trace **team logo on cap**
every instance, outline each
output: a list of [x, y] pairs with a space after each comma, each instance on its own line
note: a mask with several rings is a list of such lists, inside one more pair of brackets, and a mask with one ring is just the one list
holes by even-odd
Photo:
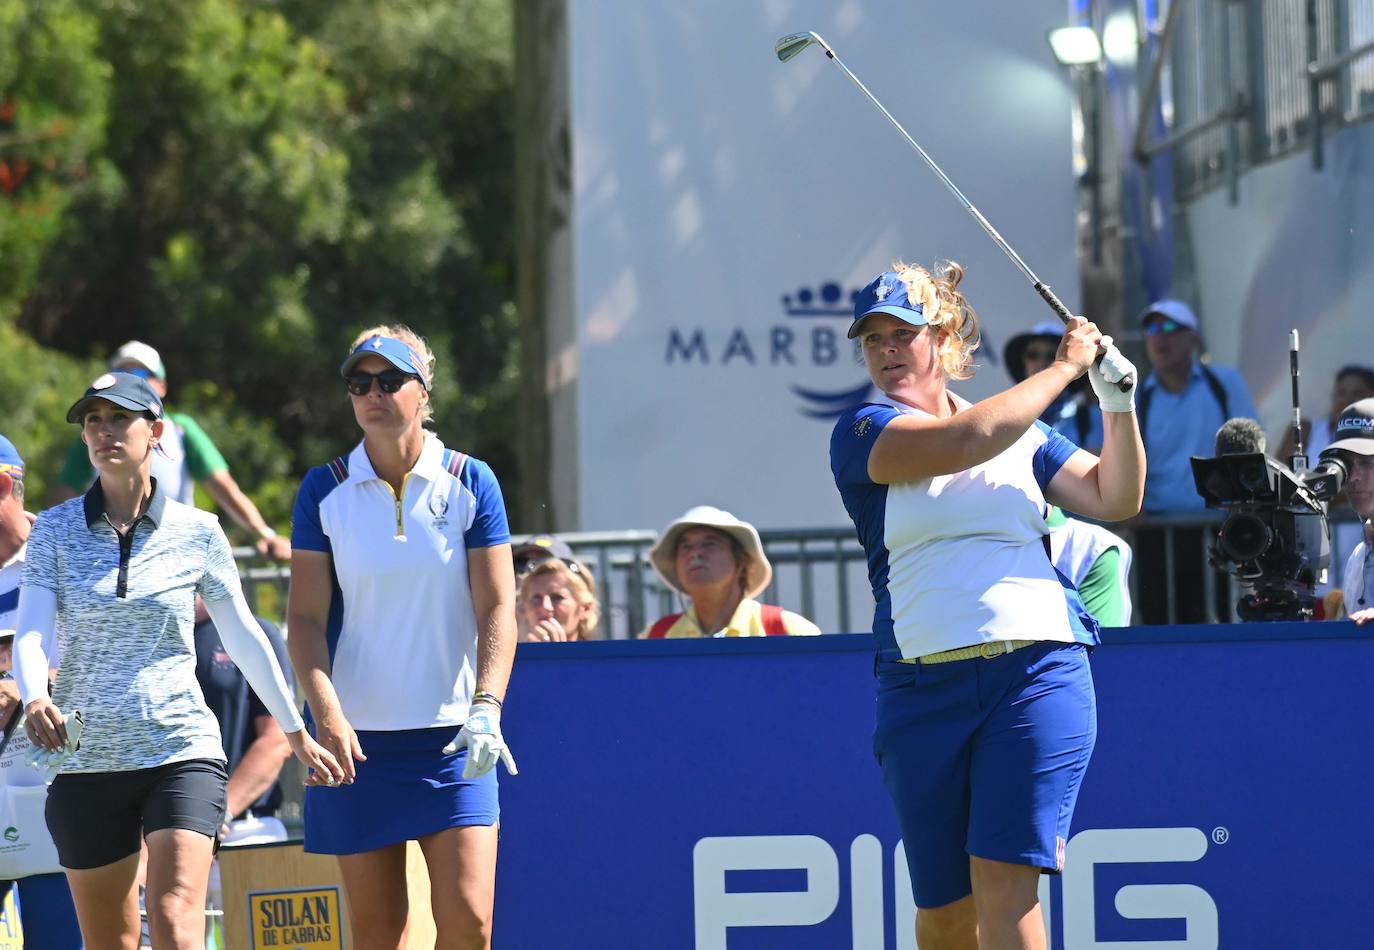
[[105, 373], [94, 380], [91, 385], [91, 389], [102, 390], [114, 386], [118, 381], [115, 375], [111, 373]]
[[381, 337], [374, 337], [368, 345], [375, 350], [380, 350], [383, 345], [383, 341]]
[[892, 291], [893, 287], [888, 284], [885, 278], [879, 280], [874, 290], [875, 298], [879, 300], [885, 299]]

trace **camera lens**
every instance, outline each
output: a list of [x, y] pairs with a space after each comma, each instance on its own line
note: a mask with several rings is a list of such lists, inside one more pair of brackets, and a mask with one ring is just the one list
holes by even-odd
[[1247, 562], [1256, 559], [1268, 549], [1273, 539], [1272, 529], [1259, 516], [1248, 513], [1232, 513], [1222, 525], [1218, 537], [1218, 548], [1231, 560], [1237, 562]]

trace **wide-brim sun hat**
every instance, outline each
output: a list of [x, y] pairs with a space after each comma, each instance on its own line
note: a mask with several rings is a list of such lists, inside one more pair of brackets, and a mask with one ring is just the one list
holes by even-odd
[[760, 537], [754, 526], [737, 518], [729, 512], [710, 506], [696, 506], [666, 526], [649, 553], [650, 561], [658, 574], [669, 586], [680, 593], [687, 594], [678, 578], [676, 568], [676, 550], [681, 534], [692, 527], [705, 527], [718, 530], [737, 540], [751, 561], [743, 596], [753, 599], [767, 589], [772, 579], [772, 567], [764, 552]]
[[1011, 337], [1003, 348], [1003, 361], [1008, 373], [1015, 382], [1019, 383], [1026, 378], [1023, 362], [1023, 351], [1030, 342], [1037, 339], [1052, 339], [1056, 346], [1062, 338], [1065, 330], [1064, 325], [1056, 321], [1043, 321], [1036, 324], [1028, 330]]
[[1324, 457], [1329, 452], [1341, 450], [1365, 456], [1374, 455], [1374, 397], [1352, 403], [1341, 412], [1333, 436], [1333, 440], [1322, 453]]
[[854, 316], [846, 337], [853, 339], [859, 334], [862, 322], [873, 313], [885, 313], [896, 317], [913, 326], [924, 326], [927, 322], [921, 305], [910, 300], [907, 286], [895, 272], [889, 271], [879, 275], [859, 292], [855, 298]]
[[144, 379], [136, 375], [123, 372], [111, 372], [102, 375], [93, 381], [81, 398], [74, 403], [68, 411], [66, 418], [68, 423], [80, 423], [85, 413], [93, 403], [103, 400], [130, 411], [151, 413], [154, 418], [162, 418], [164, 412], [161, 400]]

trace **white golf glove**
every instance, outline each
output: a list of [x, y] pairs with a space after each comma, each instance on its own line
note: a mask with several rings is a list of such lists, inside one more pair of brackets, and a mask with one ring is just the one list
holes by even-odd
[[503, 763], [511, 776], [518, 774], [515, 761], [503, 738], [500, 728], [500, 709], [494, 706], [480, 704], [471, 706], [468, 719], [453, 741], [442, 750], [446, 754], [452, 754], [464, 747], [469, 751], [462, 778], [469, 779], [483, 776], [495, 766], [498, 761]]
[[49, 786], [58, 774], [62, 765], [71, 753], [80, 747], [80, 737], [84, 727], [84, 721], [79, 711], [75, 711], [63, 718], [68, 738], [63, 746], [53, 751], [32, 744], [25, 755], [26, 765], [44, 772], [43, 783]]
[[[1107, 336], [1102, 338], [1106, 349], [1100, 362], [1095, 361], [1088, 370], [1089, 379], [1102, 411], [1119, 413], [1134, 411], [1134, 395], [1138, 379], [1136, 368], [1120, 351], [1114, 344], [1111, 337]], [[1129, 377], [1132, 384], [1123, 391], [1119, 385], [1120, 381]]]

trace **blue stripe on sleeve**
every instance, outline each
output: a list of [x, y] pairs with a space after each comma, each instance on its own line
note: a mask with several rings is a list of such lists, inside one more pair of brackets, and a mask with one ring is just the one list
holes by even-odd
[[464, 534], [465, 547], [470, 548], [489, 547], [510, 542], [510, 538], [507, 517], [501, 490], [495, 475], [487, 464], [470, 456], [460, 476], [461, 483], [475, 496], [475, 509], [473, 521]]
[[1035, 426], [1046, 440], [1036, 450], [1033, 457], [1033, 472], [1042, 492], [1046, 491], [1049, 483], [1068, 459], [1079, 449], [1077, 445], [1042, 421], [1036, 420]]

